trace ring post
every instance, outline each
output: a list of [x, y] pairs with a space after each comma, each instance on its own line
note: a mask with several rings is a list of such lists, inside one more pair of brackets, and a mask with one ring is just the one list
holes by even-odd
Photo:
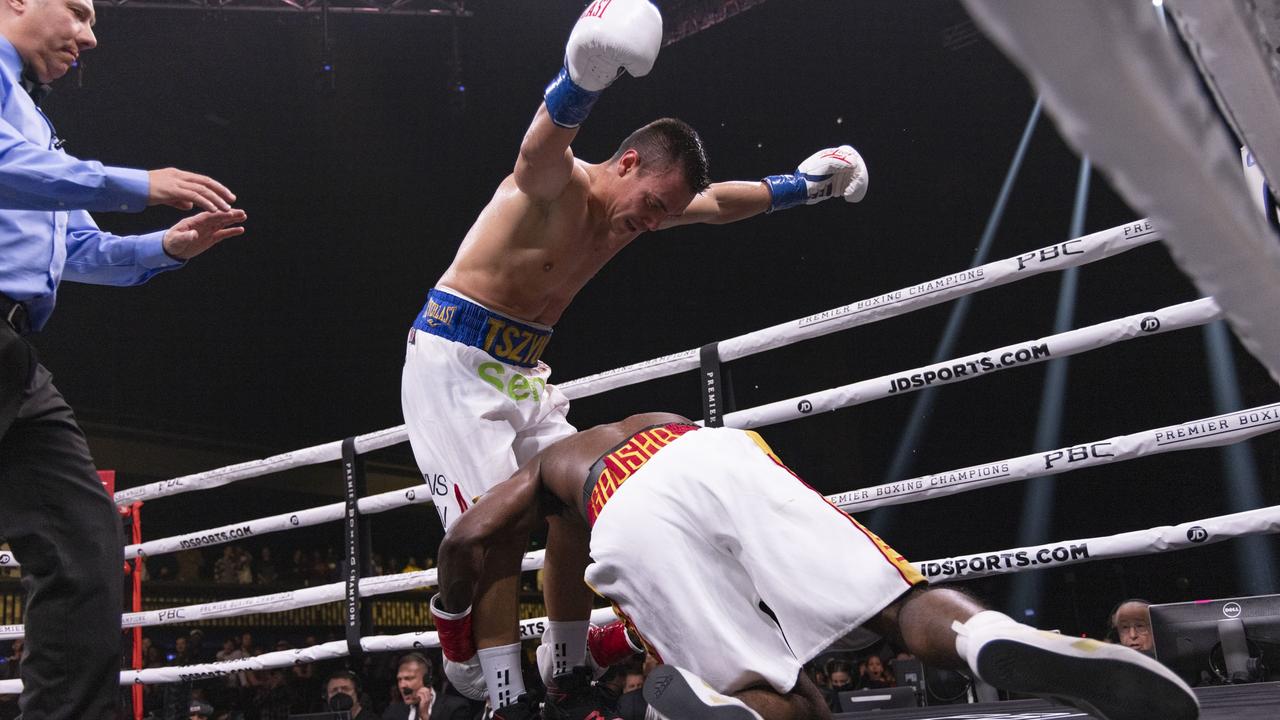
[[[142, 611], [142, 590], [141, 583], [144, 559], [142, 555], [135, 557], [132, 569], [131, 598], [131, 610], [136, 613]], [[134, 502], [129, 505], [127, 513], [131, 521], [131, 539], [134, 544], [141, 543], [140, 512], [143, 502]], [[133, 637], [133, 667], [140, 670], [143, 666], [142, 641], [142, 626], [135, 626], [132, 631]], [[134, 720], [142, 720], [144, 708], [143, 687], [135, 684], [132, 689]]]
[[727, 369], [722, 366], [719, 351], [719, 343], [711, 343], [700, 348], [700, 377], [701, 381], [703, 415], [706, 427], [722, 427], [724, 423], [724, 416], [735, 409], [733, 401], [730, 377]]
[[364, 625], [371, 625], [371, 611], [362, 605], [359, 592], [360, 577], [370, 575], [371, 567], [369, 527], [360, 521], [358, 499], [366, 494], [366, 477], [362, 458], [356, 452], [354, 436], [342, 441], [342, 462], [344, 477], [345, 501], [345, 514], [343, 567], [345, 579], [344, 620], [349, 657], [352, 663], [358, 663], [362, 657], [361, 639]]

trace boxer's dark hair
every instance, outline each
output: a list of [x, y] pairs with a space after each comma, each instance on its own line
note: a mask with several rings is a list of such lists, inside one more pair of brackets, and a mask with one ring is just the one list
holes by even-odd
[[702, 140], [696, 131], [689, 124], [674, 118], [660, 118], [631, 133], [620, 145], [610, 161], [615, 162], [629, 149], [635, 149], [643, 160], [642, 172], [664, 172], [674, 164], [679, 164], [687, 183], [694, 193], [700, 193], [710, 185], [709, 167]]

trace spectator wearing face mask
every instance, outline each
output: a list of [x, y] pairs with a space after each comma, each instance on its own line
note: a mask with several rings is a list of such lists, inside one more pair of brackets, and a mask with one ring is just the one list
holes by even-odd
[[825, 664], [825, 672], [829, 682], [829, 687], [823, 690], [823, 694], [829, 708], [834, 712], [840, 712], [839, 693], [857, 689], [857, 678], [854, 677], [852, 665], [848, 661], [832, 659]]
[[331, 674], [326, 682], [324, 695], [327, 709], [336, 712], [348, 712], [352, 720], [376, 720], [373, 712], [363, 707], [360, 701], [360, 682], [355, 674], [346, 670], [340, 670]]

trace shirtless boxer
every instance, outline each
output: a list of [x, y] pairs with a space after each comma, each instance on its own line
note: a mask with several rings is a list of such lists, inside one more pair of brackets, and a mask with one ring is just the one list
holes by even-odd
[[[512, 175], [505, 178], [468, 233], [410, 330], [402, 383], [402, 408], [415, 457], [446, 530], [479, 497], [539, 450], [575, 431], [566, 419], [568, 400], [548, 383], [549, 368], [540, 361], [556, 322], [579, 290], [613, 256], [642, 233], [687, 223], [728, 223], [766, 212], [841, 196], [852, 202], [864, 197], [868, 176], [860, 156], [849, 146], [820, 151], [802, 163], [796, 174], [771, 176], [761, 181], [708, 183], [706, 159], [698, 133], [681, 121], [663, 118], [631, 134], [608, 161], [592, 164], [576, 159], [569, 146], [600, 92], [624, 70], [638, 77], [650, 71], [662, 39], [662, 18], [647, 0], [598, 0], [588, 6], [570, 34], [563, 69], [550, 85], [523, 140]], [[461, 662], [447, 657], [445, 672], [463, 693], [478, 700], [487, 691], [493, 708], [506, 706], [524, 690], [519, 673], [519, 645], [508, 621], [516, 615], [517, 583], [508, 577], [500, 587], [484, 579], [479, 602], [496, 624], [478, 627], [480, 655]], [[581, 644], [585, 626], [552, 624], [544, 640], [556, 646]], [[554, 528], [548, 543], [560, 542]]]
[[[653, 412], [583, 431], [538, 453], [453, 525], [439, 549], [439, 593], [431, 603], [465, 617], [482, 576], [519, 574], [519, 558], [490, 551], [530, 532], [544, 517], [579, 527], [590, 548], [545, 555], [545, 570], [561, 580], [580, 576], [609, 600], [664, 665], [650, 673], [644, 690], [651, 707], [672, 720], [775, 720], [831, 717], [820, 695], [801, 668], [835, 640], [869, 632], [890, 638], [929, 665], [972, 672], [993, 685], [1017, 692], [1057, 697], [1106, 720], [1189, 720], [1198, 716], [1198, 703], [1189, 688], [1159, 663], [1126, 647], [1033, 630], [951, 589], [924, 589], [924, 578], [895, 551], [796, 477], [754, 432], [727, 428], [701, 429], [680, 416]], [[466, 623], [441, 629], [441, 642], [453, 642], [467, 631]], [[547, 588], [548, 612], [558, 612], [559, 591]], [[776, 621], [759, 608], [761, 601], [771, 609]]]

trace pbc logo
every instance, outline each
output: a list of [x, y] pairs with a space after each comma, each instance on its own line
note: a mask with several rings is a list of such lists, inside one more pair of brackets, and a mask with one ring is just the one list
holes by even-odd
[[1222, 611], [1225, 617], [1232, 619], [1239, 617], [1242, 613], [1242, 609], [1238, 602], [1228, 602], [1223, 606]]
[[1189, 541], [1195, 543], [1203, 543], [1209, 538], [1209, 534], [1202, 526], [1193, 526], [1187, 530], [1186, 536]]
[[807, 399], [799, 402], [797, 406], [798, 411], [803, 414], [807, 414], [813, 411], [813, 406], [811, 402]]
[[1155, 332], [1160, 329], [1161, 324], [1158, 318], [1154, 316], [1149, 316], [1142, 319], [1140, 323], [1140, 329], [1144, 332]]

